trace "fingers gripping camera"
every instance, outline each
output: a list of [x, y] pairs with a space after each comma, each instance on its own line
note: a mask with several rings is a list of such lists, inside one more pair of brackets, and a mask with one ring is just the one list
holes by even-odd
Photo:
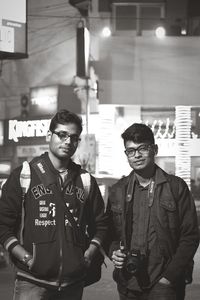
[[134, 249], [133, 249], [129, 251], [125, 250], [125, 248], [123, 244], [121, 242], [120, 247], [121, 252], [125, 253], [126, 255], [125, 263], [124, 266], [126, 271], [130, 274], [134, 275], [138, 272], [141, 267], [142, 263], [144, 260], [145, 256], [140, 253], [140, 250]]

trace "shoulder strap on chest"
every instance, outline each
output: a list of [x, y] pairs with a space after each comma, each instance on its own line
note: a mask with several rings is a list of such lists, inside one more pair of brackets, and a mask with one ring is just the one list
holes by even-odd
[[24, 224], [25, 212], [24, 207], [25, 197], [30, 185], [31, 179], [31, 172], [29, 163], [26, 161], [24, 161], [22, 167], [20, 174], [20, 185], [22, 189], [22, 205], [21, 222], [21, 226], [19, 234], [20, 242], [22, 245], [23, 243], [23, 236]]
[[20, 173], [20, 183], [22, 190], [23, 194], [25, 195], [27, 192], [29, 188], [31, 180], [31, 173], [30, 166], [28, 162], [29, 161], [24, 161], [22, 167], [22, 169]]
[[[22, 167], [22, 169], [20, 173], [20, 184], [24, 195], [25, 194], [26, 194], [29, 188], [31, 181], [31, 176], [30, 163], [29, 165], [28, 161], [24, 161]], [[89, 173], [82, 173], [80, 174], [84, 189], [86, 198], [87, 198], [90, 192], [91, 184], [91, 177]]]
[[91, 187], [91, 177], [89, 173], [82, 173], [80, 174], [84, 189], [85, 194], [85, 198], [87, 198], [89, 195]]

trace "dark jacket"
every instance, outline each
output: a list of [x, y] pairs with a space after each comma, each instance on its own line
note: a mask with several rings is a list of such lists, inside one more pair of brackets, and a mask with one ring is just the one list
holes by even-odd
[[[85, 200], [83, 183], [79, 174], [85, 171], [76, 164], [71, 161], [69, 167], [67, 179], [62, 190], [60, 184], [58, 171], [54, 168], [46, 152], [41, 157], [34, 159], [31, 163], [31, 184], [24, 201], [25, 215], [22, 221], [22, 191], [19, 180], [21, 167], [14, 170], [3, 187], [2, 196], [0, 203], [0, 242], [10, 251], [19, 237], [18, 233], [22, 233], [23, 247], [34, 256], [34, 261], [31, 270], [13, 257], [13, 260], [18, 269], [18, 276], [40, 283], [48, 284], [59, 286], [70, 284], [84, 277], [85, 273], [84, 252], [87, 246], [85, 237], [86, 227], [90, 238], [94, 238], [103, 244], [107, 228], [107, 221], [104, 211], [104, 203], [95, 179], [91, 175], [91, 184], [89, 196]], [[66, 214], [66, 205], [73, 215], [75, 222], [79, 226], [74, 226]]]
[[[199, 234], [196, 210], [195, 205], [190, 192], [184, 180], [176, 176], [167, 174], [167, 173], [157, 166], [155, 178], [155, 187], [153, 203], [153, 222], [157, 237], [161, 253], [166, 260], [166, 268], [162, 276], [168, 279], [170, 282], [175, 283], [180, 279], [187, 270], [188, 266], [191, 262], [199, 244]], [[134, 171], [129, 176], [125, 177], [120, 180], [111, 188], [109, 198], [108, 204], [111, 210], [111, 223], [110, 227], [112, 239], [109, 251], [109, 256], [111, 257], [113, 250], [119, 249], [119, 244], [121, 240], [124, 240], [125, 230], [127, 221], [125, 212], [126, 208], [127, 189], [129, 180], [134, 180]]]

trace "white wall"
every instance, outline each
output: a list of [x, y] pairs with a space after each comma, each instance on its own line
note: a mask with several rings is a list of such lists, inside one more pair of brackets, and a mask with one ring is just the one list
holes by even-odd
[[159, 40], [155, 37], [151, 36], [147, 37], [142, 36], [140, 37], [132, 36], [128, 35], [114, 36], [108, 39], [104, 40], [100, 43], [100, 56], [96, 71], [100, 78], [100, 103], [125, 104], [158, 105], [199, 105], [200, 101], [200, 86], [199, 82], [200, 74], [200, 39], [196, 37], [167, 37], [163, 40]]

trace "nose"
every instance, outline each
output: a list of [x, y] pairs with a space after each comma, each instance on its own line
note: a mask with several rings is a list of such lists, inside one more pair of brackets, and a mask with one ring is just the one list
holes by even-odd
[[68, 144], [71, 143], [71, 137], [69, 136], [67, 136], [64, 141], [64, 142]]
[[135, 151], [135, 157], [141, 156], [140, 152], [139, 152], [137, 148]]

